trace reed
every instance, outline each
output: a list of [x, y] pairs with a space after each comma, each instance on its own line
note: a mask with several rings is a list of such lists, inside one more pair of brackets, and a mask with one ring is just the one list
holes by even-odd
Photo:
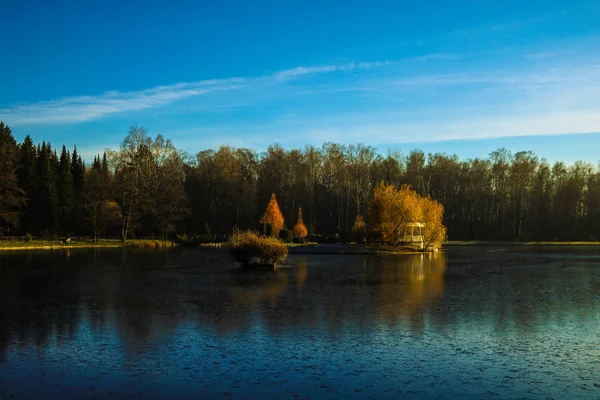
[[156, 249], [163, 248], [170, 248], [174, 246], [174, 243], [169, 241], [155, 240], [146, 239], [143, 239], [139, 240], [135, 240], [131, 242], [131, 246], [137, 248], [152, 248]]

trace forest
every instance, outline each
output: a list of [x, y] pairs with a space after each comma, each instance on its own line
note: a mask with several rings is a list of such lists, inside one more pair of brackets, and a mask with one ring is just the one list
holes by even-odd
[[144, 128], [132, 126], [117, 150], [108, 150], [91, 160], [83, 160], [76, 149], [54, 148], [49, 142], [36, 143], [28, 136], [18, 144], [9, 127], [0, 122], [0, 234], [6, 235], [118, 237], [122, 239], [146, 237], [172, 238], [176, 235], [228, 235], [234, 228], [259, 230], [261, 217], [272, 194], [276, 194], [284, 219], [284, 229], [292, 229], [300, 207], [310, 238], [349, 241], [356, 218], [367, 216], [369, 203], [378, 184], [382, 182], [397, 186], [408, 185], [420, 195], [436, 200], [444, 206], [443, 220], [449, 240], [591, 241], [600, 240], [600, 173], [596, 165], [580, 161], [570, 165], [560, 162], [551, 164], [529, 151], [511, 152], [506, 149], [498, 149], [485, 157], [465, 160], [444, 153], [426, 154], [416, 149], [406, 154], [392, 151], [382, 155], [373, 147], [361, 144], [344, 145], [333, 143], [288, 150], [276, 144], [261, 153], [251, 149], [223, 146], [216, 150], [203, 150], [194, 156], [178, 149], [160, 134], [152, 138]]

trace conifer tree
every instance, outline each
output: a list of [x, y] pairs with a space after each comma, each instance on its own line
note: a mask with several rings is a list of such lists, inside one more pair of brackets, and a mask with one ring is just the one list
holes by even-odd
[[43, 142], [39, 152], [37, 167], [37, 193], [36, 195], [38, 202], [36, 209], [37, 211], [36, 215], [41, 233], [46, 234], [54, 232], [57, 226], [58, 214], [56, 181], [53, 167], [52, 152], [51, 145]]
[[94, 241], [97, 242], [99, 238], [100, 229], [102, 217], [101, 212], [102, 201], [104, 200], [103, 192], [102, 173], [102, 169], [99, 157], [95, 156], [91, 167], [87, 173], [87, 183], [85, 193], [86, 202], [85, 206], [88, 213], [88, 218], [94, 232]]
[[284, 223], [284, 219], [278, 204], [274, 193], [273, 193], [265, 211], [260, 221], [263, 226], [264, 233], [267, 233], [267, 227], [271, 228], [269, 234], [274, 237], [279, 237], [279, 232], [283, 229]]
[[308, 234], [308, 232], [303, 220], [302, 209], [303, 208], [299, 208], [298, 211], [298, 216], [297, 221], [293, 228], [293, 230], [295, 237], [301, 240], [305, 240], [304, 239]]
[[63, 145], [59, 162], [57, 178], [58, 200], [58, 207], [60, 227], [63, 234], [69, 234], [72, 228], [71, 223], [73, 215], [74, 194], [73, 189], [73, 178], [71, 168], [71, 163], [70, 156], [64, 145]]
[[85, 194], [84, 195], [85, 183], [85, 174], [86, 172], [84, 163], [77, 151], [77, 147], [75, 145], [71, 158], [71, 172], [73, 180], [73, 212], [75, 223], [71, 228], [75, 231], [81, 231], [84, 227], [81, 222], [84, 218]]
[[18, 226], [21, 207], [24, 202], [24, 192], [18, 185], [17, 173], [18, 159], [16, 142], [9, 127], [0, 122], [0, 230], [6, 233], [10, 232], [10, 229]]
[[19, 147], [19, 161], [18, 176], [19, 186], [25, 191], [25, 202], [22, 207], [21, 226], [21, 231], [25, 233], [31, 232], [36, 225], [36, 195], [37, 173], [37, 159], [36, 148], [30, 136], [28, 134], [24, 139], [23, 143]]

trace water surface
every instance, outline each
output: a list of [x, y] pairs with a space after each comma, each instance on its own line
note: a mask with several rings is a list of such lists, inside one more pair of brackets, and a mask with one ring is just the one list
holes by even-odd
[[277, 271], [250, 271], [237, 268], [224, 251], [182, 248], [169, 251], [147, 251], [127, 249], [83, 249], [0, 253], [0, 398], [192, 398], [541, 398], [600, 398], [600, 251], [595, 247], [453, 247], [434, 255], [374, 256], [291, 255], [289, 269]]

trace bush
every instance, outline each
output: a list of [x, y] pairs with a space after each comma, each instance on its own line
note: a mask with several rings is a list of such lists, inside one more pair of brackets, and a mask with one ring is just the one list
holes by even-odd
[[29, 242], [33, 239], [31, 234], [30, 233], [26, 233], [25, 236], [24, 240], [27, 242]]
[[134, 247], [139, 248], [169, 248], [174, 246], [174, 245], [171, 241], [153, 240], [148, 239], [146, 240], [136, 240], [132, 241], [131, 245]]
[[182, 235], [176, 234], [176, 239], [177, 243], [182, 244], [188, 244], [190, 240], [188, 237], [187, 233], [183, 233]]
[[294, 238], [294, 233], [286, 228], [285, 228], [281, 230], [279, 236], [281, 240], [285, 243], [292, 243]]
[[336, 234], [325, 236], [321, 236], [320, 240], [317, 242], [320, 244], [335, 244], [339, 242], [340, 240], [340, 235], [336, 233]]
[[232, 253], [237, 261], [245, 265], [256, 264], [272, 264], [283, 261], [287, 258], [288, 252], [288, 248], [283, 242], [276, 238], [270, 237], [262, 237], [255, 233], [250, 231], [234, 231], [229, 241]]
[[318, 234], [309, 234], [306, 239], [309, 242], [313, 242], [320, 243], [322, 239], [322, 235]]

